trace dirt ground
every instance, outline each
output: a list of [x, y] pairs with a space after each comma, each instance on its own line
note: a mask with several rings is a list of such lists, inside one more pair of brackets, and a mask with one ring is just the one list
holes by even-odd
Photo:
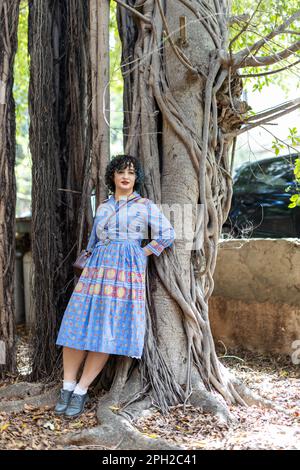
[[[142, 433], [155, 439], [160, 437], [178, 444], [189, 450], [204, 449], [228, 449], [232, 450], [265, 449], [300, 449], [300, 424], [299, 389], [300, 365], [293, 365], [290, 357], [264, 356], [242, 351], [228, 352], [224, 353], [220, 351], [219, 356], [221, 361], [246, 384], [253, 390], [284, 408], [289, 414], [282, 413], [271, 409], [262, 409], [255, 406], [249, 407], [234, 406], [229, 409], [237, 421], [229, 426], [219, 423], [217, 419], [188, 405], [184, 411], [183, 406], [172, 407], [169, 415], [165, 417], [158, 413], [150, 418], [138, 420], [135, 424]], [[27, 405], [23, 412], [10, 414], [0, 413], [0, 449], [67, 449], [56, 444], [59, 437], [67, 433], [96, 425], [96, 397], [91, 389], [91, 399], [84, 414], [80, 417], [71, 421], [55, 416], [51, 407], [35, 408]], [[18, 366], [20, 374], [28, 373], [27, 339], [23, 329], [18, 327]], [[10, 377], [7, 383], [23, 380], [19, 377]], [[98, 449], [93, 447], [80, 447], [84, 449]], [[67, 448], [79, 449], [75, 445]], [[99, 445], [99, 449], [110, 450]]]

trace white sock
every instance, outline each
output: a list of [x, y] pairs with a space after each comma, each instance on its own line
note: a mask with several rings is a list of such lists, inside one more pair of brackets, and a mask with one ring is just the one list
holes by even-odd
[[76, 381], [65, 381], [64, 379], [63, 384], [63, 389], [66, 390], [70, 391], [74, 391], [74, 390], [76, 386]]
[[77, 384], [74, 390], [74, 394], [81, 395], [85, 395], [87, 392], [87, 388], [82, 388]]

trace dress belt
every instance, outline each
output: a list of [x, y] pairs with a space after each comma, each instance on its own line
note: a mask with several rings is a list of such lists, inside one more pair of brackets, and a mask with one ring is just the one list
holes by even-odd
[[95, 244], [95, 247], [100, 246], [107, 245], [110, 243], [134, 243], [140, 245], [140, 240], [138, 239], [112, 239], [108, 237], [106, 237], [106, 238], [99, 241]]

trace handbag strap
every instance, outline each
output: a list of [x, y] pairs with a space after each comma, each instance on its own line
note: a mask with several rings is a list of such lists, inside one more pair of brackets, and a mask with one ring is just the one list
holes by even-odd
[[107, 224], [111, 217], [115, 215], [119, 212], [120, 212], [121, 209], [128, 205], [129, 202], [132, 202], [137, 200], [141, 198], [141, 196], [135, 196], [134, 198], [126, 201], [122, 206], [118, 206], [116, 210], [115, 209], [111, 215], [110, 215], [106, 221], [105, 225]]
[[[114, 210], [110, 216], [107, 219], [105, 223], [105, 226], [111, 218], [111, 217], [115, 215], [124, 207], [130, 202], [136, 201], [142, 198], [140, 195], [138, 195], [131, 199], [126, 201], [121, 207], [119, 205], [116, 210]], [[101, 203], [104, 203], [108, 201], [108, 198], [107, 200], [105, 200]], [[86, 252], [86, 250], [82, 250], [85, 252]]]

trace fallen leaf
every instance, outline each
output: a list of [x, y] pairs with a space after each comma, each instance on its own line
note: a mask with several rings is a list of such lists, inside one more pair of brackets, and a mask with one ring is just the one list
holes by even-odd
[[10, 423], [7, 423], [3, 425], [0, 429], [1, 432], [7, 429], [10, 425]]
[[43, 427], [52, 430], [50, 431], [54, 431], [55, 429], [55, 428], [54, 424], [50, 422], [46, 422]]

